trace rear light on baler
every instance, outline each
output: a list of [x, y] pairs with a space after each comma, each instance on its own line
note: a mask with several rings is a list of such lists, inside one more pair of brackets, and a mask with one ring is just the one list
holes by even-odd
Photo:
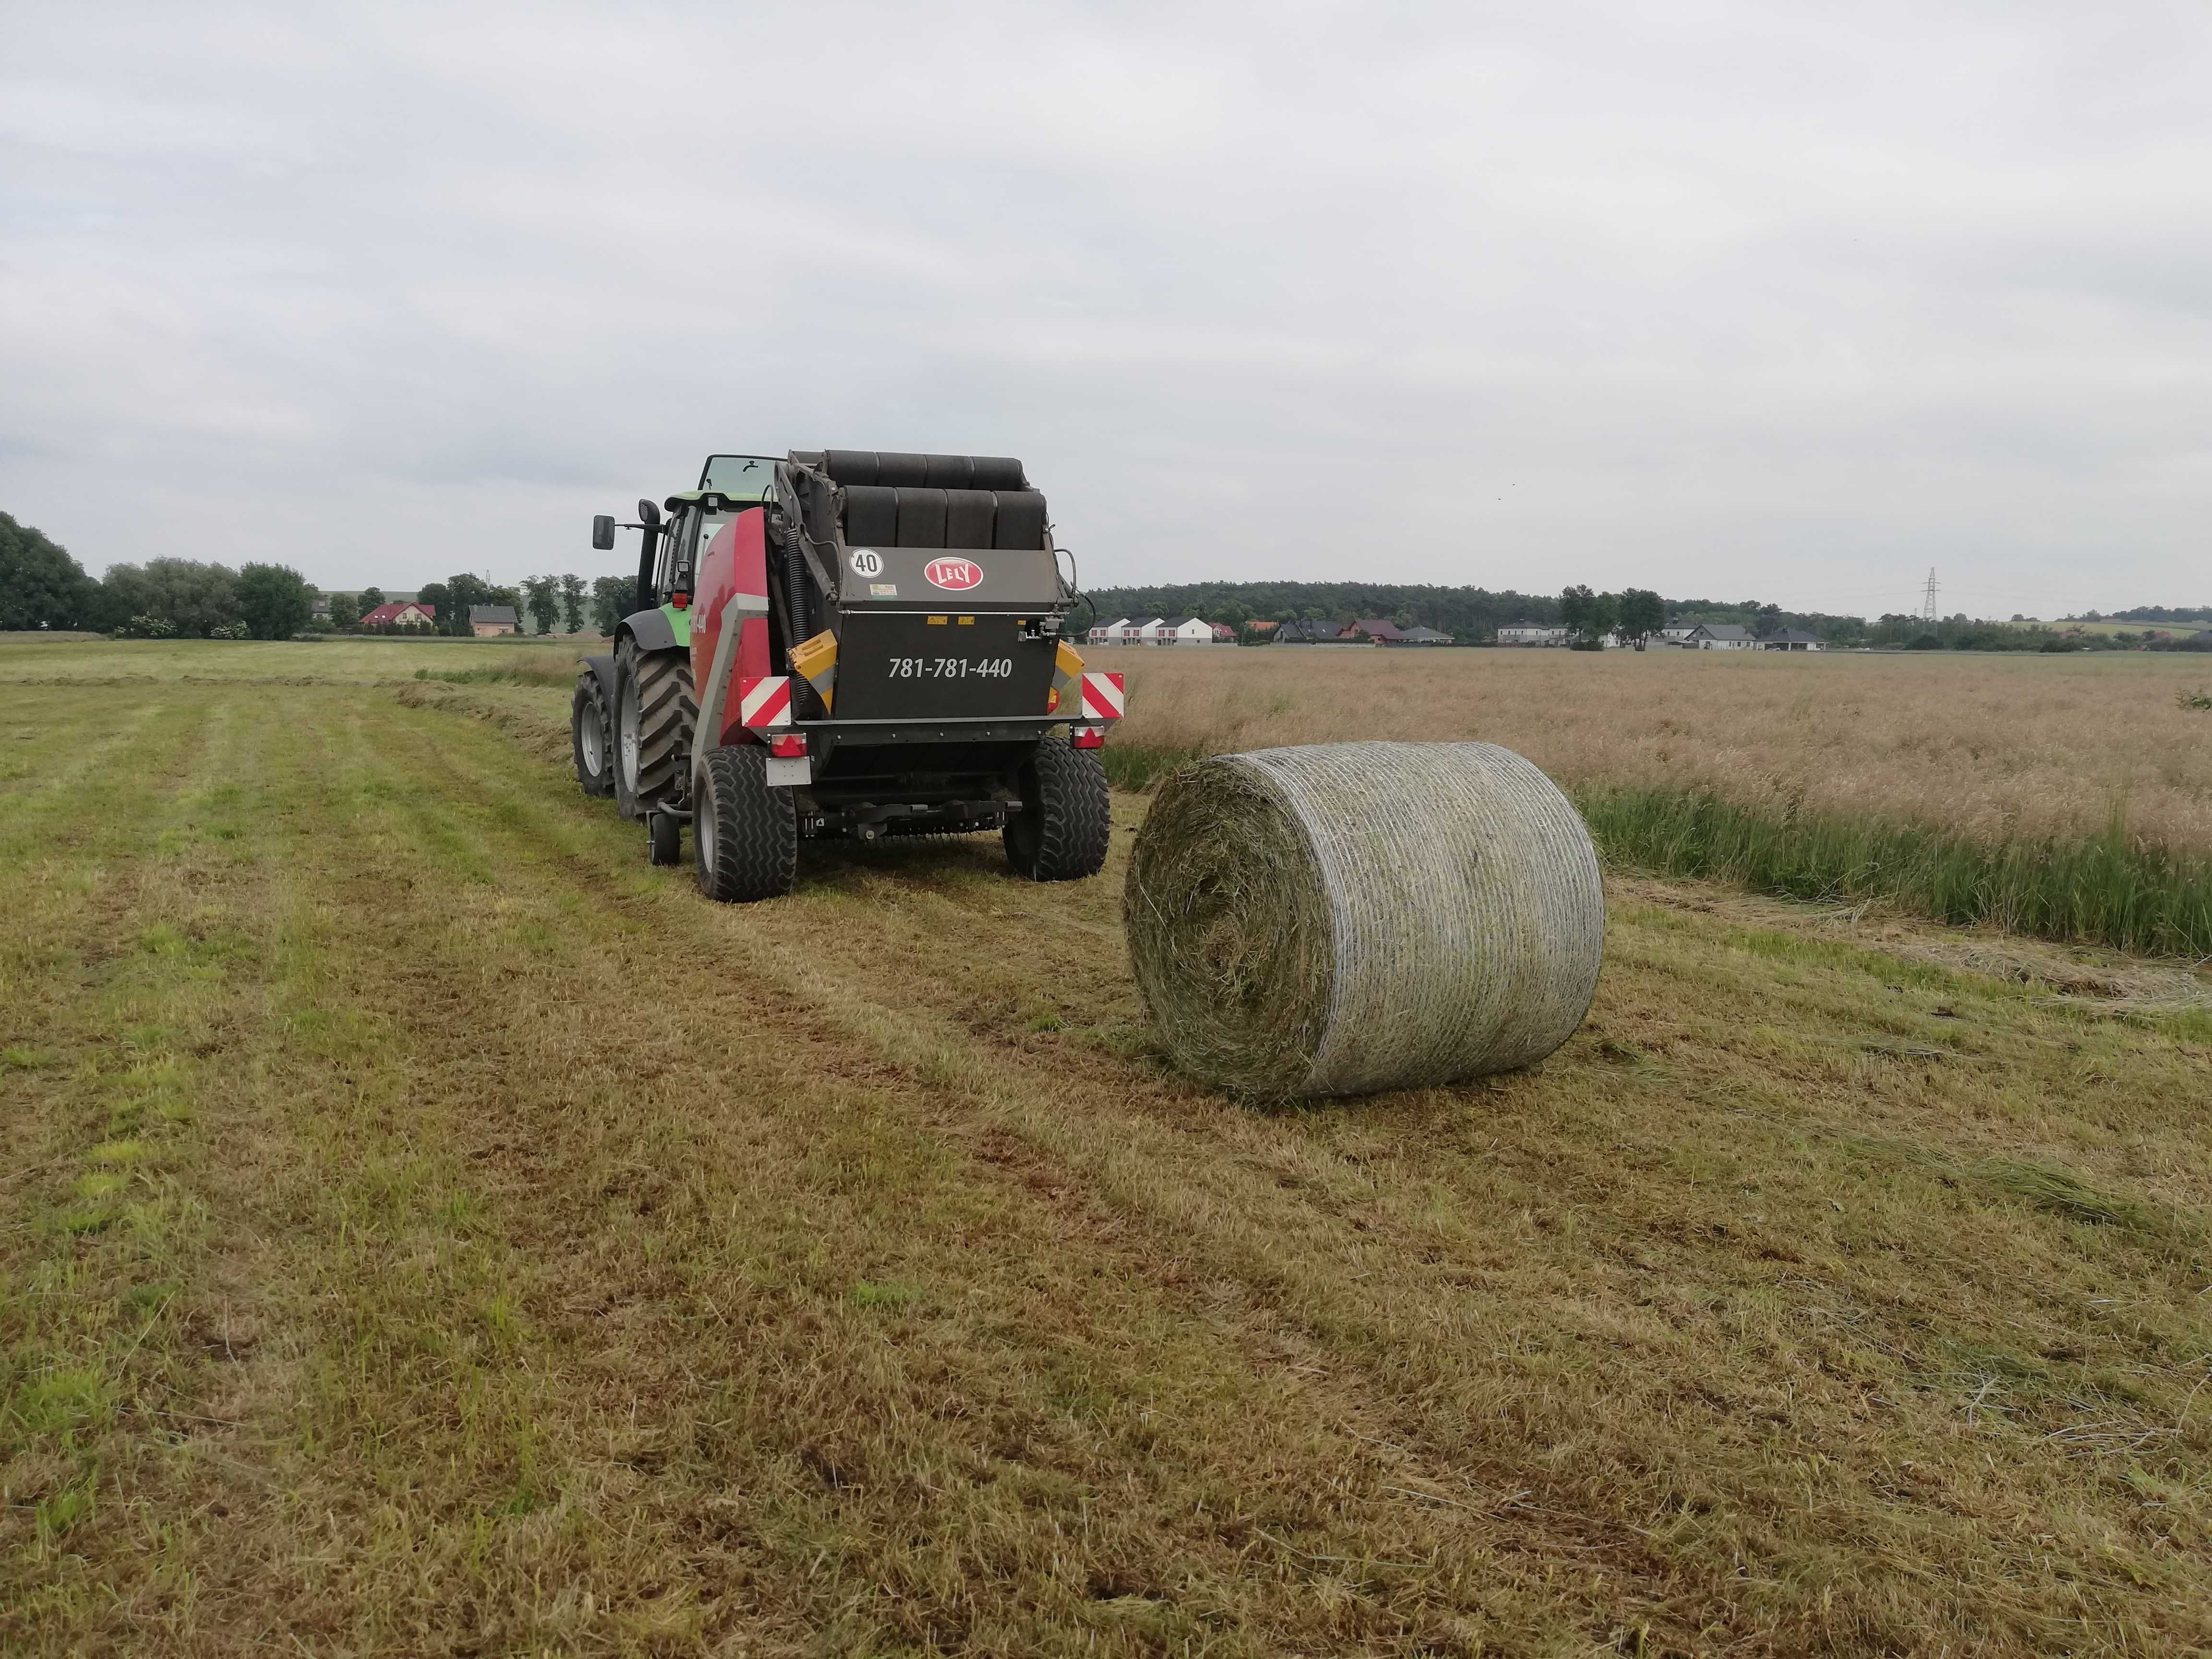
[[1071, 728], [1070, 739], [1073, 747], [1080, 750], [1102, 748], [1104, 741], [1104, 732], [1103, 726], [1075, 726]]
[[769, 741], [769, 752], [772, 757], [778, 759], [793, 759], [805, 757], [808, 752], [806, 736], [802, 733], [787, 733], [772, 737]]

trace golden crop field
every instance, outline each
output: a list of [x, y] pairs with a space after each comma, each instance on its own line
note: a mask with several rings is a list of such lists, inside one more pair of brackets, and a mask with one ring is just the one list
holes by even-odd
[[1096, 665], [1124, 671], [1131, 696], [1120, 740], [1164, 748], [1219, 751], [1366, 737], [1494, 740], [1528, 756], [1565, 786], [1710, 789], [1753, 809], [1878, 815], [1989, 838], [2099, 833], [2118, 808], [2135, 833], [2166, 847], [2212, 849], [2212, 714], [2179, 707], [2178, 691], [2212, 689], [2212, 659], [2161, 653], [2011, 657], [1779, 653], [1354, 649], [1290, 647], [1240, 650], [1121, 647], [1091, 652]]
[[[562, 665], [549, 648], [326, 647], [0, 646], [0, 1648], [10, 1653], [1419, 1655], [2185, 1654], [2212, 1632], [2212, 1165], [2203, 1154], [2212, 986], [2186, 967], [1613, 872], [1606, 970], [1589, 1024], [1540, 1067], [1466, 1087], [1261, 1113], [1182, 1083], [1152, 1043], [1121, 951], [1117, 884], [1145, 798], [1119, 794], [1107, 877], [1060, 887], [1013, 879], [994, 841], [807, 851], [791, 898], [718, 908], [566, 775]], [[1287, 664], [1133, 664], [1133, 732], [1199, 742], [1201, 684], [1254, 723], [1298, 714]], [[1407, 684], [1458, 685], [1534, 731], [1546, 695], [1571, 702], [1564, 665], [1347, 662], [1389, 735]], [[1808, 669], [1679, 664], [1681, 687], [1834, 686]], [[2168, 690], [2143, 673], [2039, 682], [2066, 708]], [[456, 665], [526, 668], [488, 684], [411, 678]], [[1626, 686], [1661, 685], [1646, 665], [1583, 661]]]

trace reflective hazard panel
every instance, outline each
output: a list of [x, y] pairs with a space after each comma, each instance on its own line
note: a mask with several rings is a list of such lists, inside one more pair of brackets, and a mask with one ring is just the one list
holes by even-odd
[[1085, 719], [1116, 720], [1123, 716], [1127, 702], [1121, 672], [1085, 672], [1081, 675], [1081, 714]]
[[740, 724], [750, 730], [790, 726], [792, 720], [790, 680], [788, 677], [745, 677], [739, 679]]

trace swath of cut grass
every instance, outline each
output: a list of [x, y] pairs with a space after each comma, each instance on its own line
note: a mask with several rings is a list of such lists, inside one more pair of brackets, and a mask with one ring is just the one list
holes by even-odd
[[435, 681], [459, 684], [573, 685], [576, 676], [578, 653], [569, 651], [549, 652], [534, 650], [497, 664], [445, 670], [417, 667], [413, 675], [416, 681]]

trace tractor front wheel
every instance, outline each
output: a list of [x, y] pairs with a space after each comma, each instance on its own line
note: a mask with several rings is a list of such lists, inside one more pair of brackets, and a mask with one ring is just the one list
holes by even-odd
[[1035, 882], [1082, 879], [1096, 875], [1104, 865], [1110, 830], [1110, 793], [1103, 765], [1095, 750], [1074, 749], [1065, 738], [1047, 737], [1018, 775], [1021, 810], [1008, 819], [1002, 835], [1009, 861], [1018, 873]]
[[703, 896], [721, 902], [750, 902], [787, 894], [795, 880], [798, 837], [796, 813], [790, 791], [768, 786], [766, 770], [767, 750], [757, 744], [746, 743], [715, 748], [704, 757], [693, 780], [693, 837], [698, 886]]
[[615, 790], [611, 726], [606, 699], [597, 674], [587, 672], [580, 676], [572, 698], [572, 744], [575, 775], [583, 793], [601, 799], [611, 795]]

